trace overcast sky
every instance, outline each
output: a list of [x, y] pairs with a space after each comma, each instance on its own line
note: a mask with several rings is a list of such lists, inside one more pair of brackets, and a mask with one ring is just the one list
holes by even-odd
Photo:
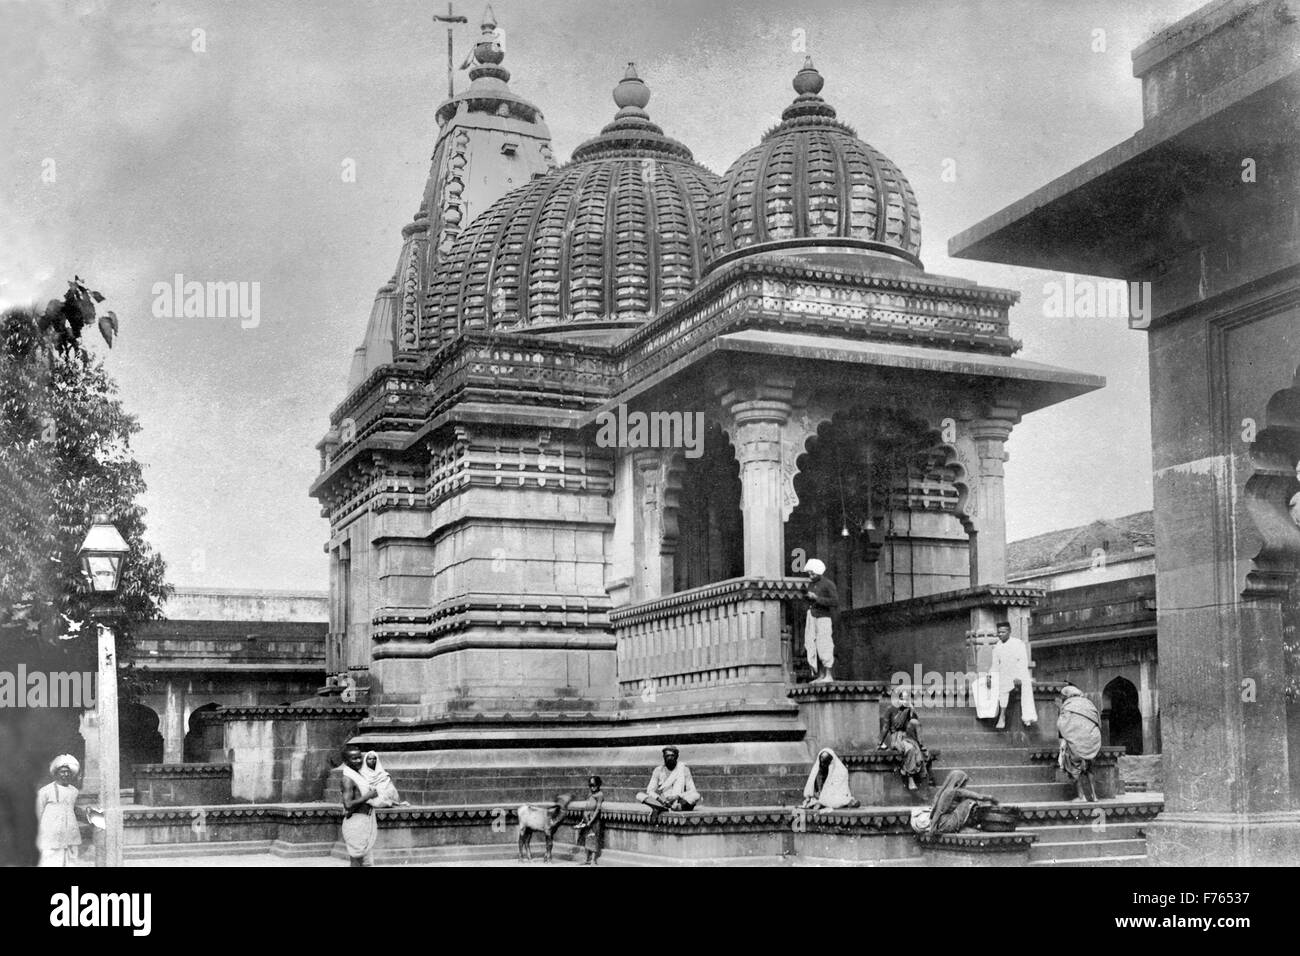
[[[343, 393], [351, 353], [363, 334], [374, 292], [394, 271], [402, 227], [416, 211], [435, 137], [434, 111], [446, 92], [445, 31], [430, 21], [443, 3], [388, 0], [25, 3], [0, 0], [0, 300], [57, 296], [75, 271], [104, 293], [123, 325], [107, 365], [144, 429], [135, 446], [147, 469], [150, 536], [179, 585], [325, 589], [327, 524], [306, 492], [318, 469], [317, 443]], [[919, 197], [926, 269], [1021, 291], [1011, 329], [1024, 343], [1022, 357], [1106, 375], [1107, 389], [1028, 417], [1011, 438], [1007, 485], [1008, 533], [1012, 539], [1151, 507], [1146, 340], [1120, 319], [1045, 318], [1043, 285], [1062, 276], [947, 258], [948, 238], [1132, 134], [1141, 126], [1140, 82], [1132, 77], [1130, 51], [1155, 31], [1201, 6], [1199, 0], [1034, 0], [849, 2], [497, 0], [513, 88], [544, 110], [560, 160], [614, 115], [610, 91], [630, 59], [651, 87], [651, 116], [719, 174], [779, 118], [804, 55], [792, 49], [799, 29], [827, 83], [822, 94], [863, 137], [901, 166]], [[260, 282], [261, 324], [243, 329], [239, 319], [154, 318], [152, 286], [179, 273], [192, 280]], [[482, 4], [456, 5], [472, 24], [457, 30], [457, 64], [477, 36]], [[342, 163], [355, 160], [356, 182], [343, 182]], [[196, 29], [207, 50], [194, 52]]]

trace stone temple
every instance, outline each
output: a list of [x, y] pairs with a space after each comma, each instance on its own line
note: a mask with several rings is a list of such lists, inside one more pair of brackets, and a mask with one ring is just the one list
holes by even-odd
[[[613, 117], [559, 165], [540, 109], [512, 88], [489, 9], [465, 90], [441, 104], [428, 182], [353, 358], [349, 385], [320, 444], [321, 471], [311, 490], [329, 521], [330, 601], [326, 669], [348, 702], [299, 712], [378, 751], [413, 808], [385, 812], [385, 841], [411, 851], [456, 839], [434, 835], [447, 821], [483, 827], [490, 807], [544, 799], [599, 772], [611, 801], [609, 848], [667, 857], [917, 858], [899, 775], [874, 745], [891, 675], [970, 672], [986, 661], [994, 623], [1007, 620], [1023, 640], [1041, 589], [1007, 583], [1003, 474], [1006, 441], [1024, 415], [1103, 386], [1100, 377], [1019, 359], [1009, 320], [1016, 293], [927, 272], [919, 257], [922, 214], [904, 172], [837, 118], [833, 88], [809, 60], [794, 74], [792, 102], [721, 176], [703, 166], [650, 115], [651, 89], [633, 67], [613, 70]], [[1003, 797], [1040, 806], [1036, 819], [1085, 830], [1078, 815], [1052, 809], [1070, 790], [1055, 778], [1054, 684], [1039, 686], [1040, 724], [997, 735], [954, 699], [927, 717], [927, 743], [942, 752], [935, 773], [979, 763]], [[833, 683], [810, 685], [803, 650], [803, 561], [818, 556], [841, 593]], [[791, 831], [790, 819], [814, 753], [830, 744], [844, 756], [865, 809]], [[629, 802], [668, 742], [683, 748], [707, 807], [652, 826]], [[1116, 801], [1110, 839], [1123, 839], [1122, 817], [1154, 814], [1159, 804]], [[1032, 835], [992, 847], [1023, 863]], [[232, 747], [222, 755], [235, 763], [272, 760]]]

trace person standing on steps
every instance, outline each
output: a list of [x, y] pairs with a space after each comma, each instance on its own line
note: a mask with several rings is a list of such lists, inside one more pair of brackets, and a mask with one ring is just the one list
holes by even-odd
[[1061, 692], [1062, 698], [1057, 725], [1060, 741], [1058, 767], [1072, 778], [1077, 790], [1076, 802], [1098, 802], [1091, 766], [1101, 749], [1101, 736], [1100, 719], [1096, 706], [1074, 684], [1066, 683]]
[[987, 686], [996, 689], [998, 696], [998, 710], [997, 729], [1004, 729], [1006, 725], [1006, 715], [1011, 691], [1019, 685], [1022, 723], [1028, 727], [1036, 723], [1037, 717], [1033, 694], [1033, 682], [1029, 667], [1028, 652], [1024, 642], [1011, 636], [1011, 625], [1005, 621], [997, 625], [998, 642], [993, 648]]
[[826, 566], [821, 560], [814, 558], [807, 561], [804, 568], [810, 579], [805, 592], [808, 609], [805, 625], [805, 647], [809, 664], [815, 675], [813, 683], [829, 682], [833, 680], [832, 672], [834, 663], [833, 620], [838, 604], [838, 594], [834, 583], [825, 576]]

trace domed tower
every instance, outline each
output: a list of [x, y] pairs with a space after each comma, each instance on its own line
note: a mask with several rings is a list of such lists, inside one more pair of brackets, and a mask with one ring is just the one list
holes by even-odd
[[546, 174], [555, 167], [549, 132], [539, 108], [509, 89], [510, 72], [502, 65], [505, 54], [497, 38], [495, 17], [489, 5], [484, 14], [480, 37], [470, 56], [469, 87], [442, 103], [435, 114], [439, 129], [429, 175], [418, 211], [402, 232], [403, 242], [394, 276], [377, 294], [363, 342], [354, 353], [348, 386], [351, 393], [377, 369], [428, 344], [419, 338], [429, 279], [466, 225], [507, 192]]
[[600, 134], [577, 147], [568, 165], [503, 197], [460, 234], [431, 284], [427, 323], [420, 339], [430, 344], [445, 344], [460, 331], [479, 330], [546, 333], [572, 340], [611, 342], [688, 295], [706, 269], [708, 253], [703, 231], [709, 197], [718, 178], [694, 161], [691, 151], [651, 121], [645, 109], [651, 92], [631, 64], [612, 94], [619, 112]]
[[782, 121], [729, 167], [710, 205], [708, 223], [712, 268], [758, 253], [796, 253], [836, 257], [864, 253], [898, 261], [920, 268], [920, 217], [915, 195], [901, 171], [885, 156], [858, 138], [852, 129], [836, 119], [836, 111], [819, 95], [825, 82], [809, 57], [792, 82], [798, 97], [782, 114]]

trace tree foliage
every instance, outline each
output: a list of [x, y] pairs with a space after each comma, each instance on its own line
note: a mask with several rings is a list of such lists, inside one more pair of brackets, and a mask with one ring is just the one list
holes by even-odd
[[77, 278], [62, 300], [53, 300], [43, 309], [15, 307], [0, 315], [0, 648], [10, 660], [49, 660], [59, 648], [70, 660], [93, 661], [94, 629], [89, 613], [94, 601], [81, 572], [78, 550], [95, 514], [106, 514], [130, 545], [116, 602], [126, 613], [118, 632], [121, 659], [129, 659], [132, 624], [161, 617], [159, 605], [168, 595], [164, 562], [145, 542], [145, 510], [137, 502], [145, 487], [142, 465], [132, 456], [131, 438], [141, 429], [136, 419], [125, 411], [102, 361], [83, 346], [82, 331], [96, 326], [110, 345], [118, 326], [115, 314], [97, 315], [95, 305], [103, 299]]

